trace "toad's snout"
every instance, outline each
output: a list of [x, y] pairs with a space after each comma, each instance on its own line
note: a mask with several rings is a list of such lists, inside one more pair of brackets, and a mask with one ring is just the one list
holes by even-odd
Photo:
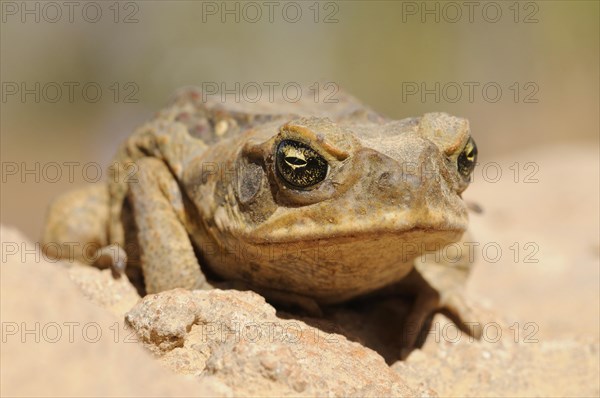
[[[375, 202], [399, 205], [408, 208], [413, 208], [429, 204], [433, 206], [436, 202], [440, 205], [451, 196], [456, 198], [457, 194], [452, 187], [454, 185], [449, 172], [446, 158], [440, 152], [436, 146], [430, 143], [423, 144], [425, 140], [419, 139], [418, 145], [412, 145], [394, 154], [383, 154], [378, 151], [367, 148], [360, 151], [360, 156], [366, 175], [362, 182], [364, 192], [369, 195], [369, 200]], [[388, 155], [396, 155], [394, 158]]]

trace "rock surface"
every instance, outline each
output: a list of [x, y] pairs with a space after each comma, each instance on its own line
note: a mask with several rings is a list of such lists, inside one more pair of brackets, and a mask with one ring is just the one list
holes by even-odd
[[406, 362], [395, 362], [392, 367], [410, 381], [424, 383], [443, 396], [463, 397], [468, 396], [489, 397], [506, 396], [511, 397], [522, 396], [598, 396], [600, 392], [598, 384], [598, 359], [600, 352], [598, 340], [586, 338], [566, 338], [546, 341], [537, 337], [535, 327], [521, 324], [519, 328], [504, 328], [490, 327], [481, 342], [470, 342], [469, 337], [459, 332], [440, 315], [434, 319], [435, 328], [430, 334], [430, 338], [421, 351], [415, 351]]
[[[139, 345], [130, 343], [132, 332], [125, 329], [122, 319], [86, 299], [79, 288], [70, 279], [65, 265], [47, 263], [41, 255], [35, 256], [34, 245], [13, 229], [2, 227], [0, 231], [2, 243], [1, 288], [0, 293], [2, 332], [0, 379], [0, 395], [4, 397], [33, 396], [157, 396], [222, 396], [231, 395], [231, 389], [217, 381], [194, 378], [167, 372]], [[111, 283], [112, 289], [106, 294], [119, 295], [120, 288]], [[14, 244], [18, 244], [18, 253], [11, 254]], [[103, 279], [100, 272], [96, 272], [100, 284]], [[32, 249], [23, 259], [24, 249]]]
[[[297, 320], [284, 320], [277, 317], [275, 309], [266, 303], [262, 297], [252, 292], [214, 290], [210, 291], [189, 291], [178, 289], [147, 296], [126, 315], [126, 321], [134, 328], [145, 345], [178, 373], [212, 375], [226, 383], [233, 389], [234, 395], [275, 396], [417, 396], [417, 391], [409, 387], [400, 374], [393, 372], [378, 354], [339, 335], [326, 333]], [[419, 395], [427, 394], [432, 395], [433, 391], [421, 391]]]

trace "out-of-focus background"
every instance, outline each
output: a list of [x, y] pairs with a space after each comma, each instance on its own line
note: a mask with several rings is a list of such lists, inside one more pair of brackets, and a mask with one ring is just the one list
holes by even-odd
[[[503, 279], [512, 289], [520, 289], [538, 301], [523, 301], [512, 306], [526, 316], [539, 314], [537, 304], [545, 302], [569, 315], [585, 309], [582, 318], [547, 322], [545, 331], [563, 328], [598, 332], [598, 278], [599, 2], [593, 1], [460, 2], [381, 1], [265, 2], [138, 1], [134, 2], [2, 2], [1, 36], [1, 146], [2, 168], [1, 223], [18, 227], [34, 240], [39, 237], [47, 204], [56, 195], [96, 179], [96, 164], [105, 169], [120, 142], [137, 126], [150, 118], [181, 86], [209, 84], [235, 89], [235, 83], [257, 85], [267, 93], [267, 84], [276, 83], [279, 92], [286, 83], [321, 86], [333, 82], [384, 114], [398, 119], [434, 111], [444, 111], [469, 118], [479, 148], [481, 165], [465, 198], [481, 205], [486, 212], [473, 218], [476, 226], [491, 220], [494, 226], [480, 226], [491, 240], [503, 233], [504, 257], [518, 265], [504, 269], [488, 261], [489, 274], [479, 274], [481, 294], [496, 297], [501, 304], [509, 288], [497, 287]], [[566, 283], [585, 297], [553, 294]], [[528, 266], [520, 261], [531, 252], [537, 263]], [[551, 275], [549, 283], [539, 284], [538, 275]]]

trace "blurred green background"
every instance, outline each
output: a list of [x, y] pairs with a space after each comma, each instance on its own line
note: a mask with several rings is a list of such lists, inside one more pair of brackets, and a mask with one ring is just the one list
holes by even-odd
[[[87, 21], [82, 11], [86, 4], [78, 1], [70, 22], [67, 8], [62, 6], [62, 18], [41, 2], [2, 2], [1, 49], [1, 152], [3, 167], [14, 162], [32, 169], [38, 161], [40, 169], [49, 162], [95, 162], [106, 168], [119, 143], [138, 125], [152, 116], [178, 87], [206, 82], [227, 82], [231, 88], [235, 82], [296, 82], [309, 85], [315, 82], [334, 82], [377, 110], [397, 119], [433, 111], [444, 111], [469, 118], [483, 160], [542, 146], [569, 144], [598, 147], [599, 112], [599, 1], [496, 2], [487, 8], [488, 2], [477, 2], [471, 22], [464, 2], [397, 2], [390, 1], [298, 2], [303, 16], [295, 23], [286, 21], [282, 10], [287, 3], [278, 1], [271, 22], [264, 2], [256, 2], [264, 14], [254, 23], [255, 10], [237, 2], [158, 1], [120, 2], [96, 2], [103, 14], [96, 23]], [[55, 196], [71, 187], [87, 184], [79, 167], [72, 182], [65, 176], [54, 183], [43, 177], [36, 183], [34, 175], [8, 175], [3, 168], [1, 222], [17, 226], [33, 239], [38, 239], [47, 203]], [[56, 104], [29, 94], [23, 102], [19, 94], [11, 95], [8, 90], [23, 83], [32, 88], [35, 83], [97, 83], [104, 91], [96, 104], [83, 99], [79, 88], [71, 102], [65, 90]], [[406, 84], [433, 86], [437, 83], [463, 86], [462, 95], [454, 102], [455, 91], [441, 92], [439, 102], [430, 94], [423, 100], [420, 95], [406, 95]], [[481, 87], [490, 81], [504, 90], [497, 103], [484, 99]], [[229, 14], [223, 24], [219, 10], [240, 8], [239, 23]], [[23, 4], [35, 11], [39, 6], [39, 21], [22, 10]], [[477, 82], [471, 102], [464, 82]], [[132, 87], [138, 89], [132, 98], [138, 103], [125, 102], [125, 96], [132, 93]], [[88, 8], [87, 18], [93, 20], [95, 8]], [[502, 13], [498, 19], [493, 12], [499, 7]], [[427, 6], [434, 13], [421, 15]], [[463, 15], [456, 19], [457, 5]], [[116, 102], [114, 87], [120, 87]], [[217, 15], [206, 14], [217, 7]]]

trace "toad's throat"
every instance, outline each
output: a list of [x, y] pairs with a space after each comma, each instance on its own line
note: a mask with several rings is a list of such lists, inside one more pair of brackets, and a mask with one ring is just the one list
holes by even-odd
[[205, 259], [212, 270], [225, 279], [243, 280], [253, 285], [265, 288], [272, 288], [276, 286], [287, 291], [314, 298], [319, 302], [326, 303], [340, 302], [401, 280], [413, 267], [414, 260], [426, 252], [437, 251], [451, 243], [459, 240], [462, 234], [462, 230], [431, 230], [419, 228], [401, 233], [382, 233], [378, 235], [368, 234], [363, 236], [356, 234], [322, 239], [287, 241], [286, 242], [225, 240], [209, 251], [205, 251]]

